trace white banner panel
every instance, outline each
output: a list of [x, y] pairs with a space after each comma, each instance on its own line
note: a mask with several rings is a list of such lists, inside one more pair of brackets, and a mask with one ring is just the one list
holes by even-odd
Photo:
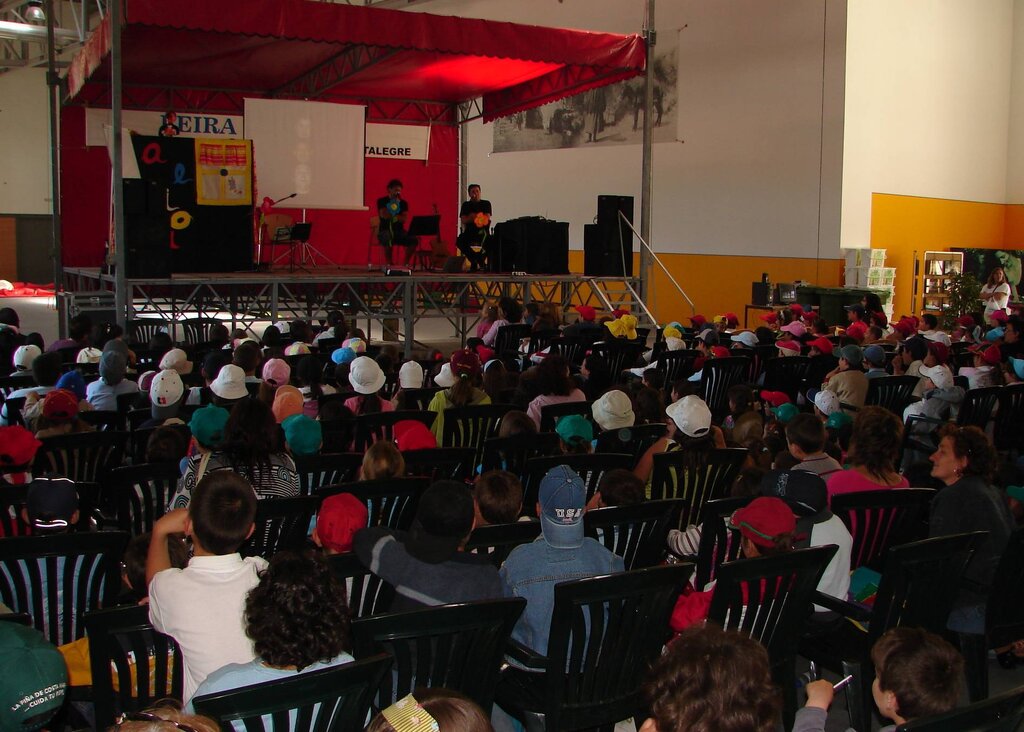
[[[167, 113], [132, 110], [122, 110], [122, 127], [143, 135], [155, 136], [160, 135], [162, 129], [183, 137], [210, 137], [243, 138], [243, 117], [239, 116], [198, 113]], [[112, 114], [110, 109], [88, 108], [86, 112], [86, 146], [102, 146], [106, 144], [104, 128], [112, 126]]]
[[367, 123], [366, 128], [365, 157], [372, 158], [428, 160], [430, 132], [430, 126]]
[[257, 201], [266, 196], [276, 200], [294, 193], [296, 197], [287, 204], [290, 208], [365, 209], [363, 198], [363, 158], [365, 107], [358, 105], [246, 98], [245, 103], [245, 135], [253, 141], [253, 153], [256, 167]]

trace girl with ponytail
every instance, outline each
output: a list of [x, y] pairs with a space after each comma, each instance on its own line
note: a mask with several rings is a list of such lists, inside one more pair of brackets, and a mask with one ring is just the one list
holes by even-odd
[[444, 410], [449, 408], [476, 405], [491, 404], [491, 399], [481, 388], [481, 363], [476, 353], [469, 349], [460, 349], [453, 353], [449, 362], [453, 383], [447, 388], [437, 393], [428, 406], [428, 410], [438, 414], [431, 428], [440, 445], [443, 439], [443, 418]]

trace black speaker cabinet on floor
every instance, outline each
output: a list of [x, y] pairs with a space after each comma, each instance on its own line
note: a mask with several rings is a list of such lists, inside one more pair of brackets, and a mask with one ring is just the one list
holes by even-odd
[[633, 233], [627, 224], [620, 218], [619, 213], [623, 213], [628, 221], [633, 222], [633, 196], [599, 195], [598, 200], [597, 224], [584, 226], [584, 273], [591, 276], [633, 276], [632, 252]]
[[524, 271], [530, 273], [557, 274], [568, 274], [568, 257], [569, 223], [552, 221], [538, 217], [524, 217], [496, 224], [494, 234], [484, 243], [491, 271], [498, 272]]

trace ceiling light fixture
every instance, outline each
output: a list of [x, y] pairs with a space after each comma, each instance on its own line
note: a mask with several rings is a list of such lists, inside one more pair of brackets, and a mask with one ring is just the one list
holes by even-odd
[[42, 5], [42, 0], [29, 0], [25, 8], [24, 15], [26, 21], [31, 24], [36, 25], [42, 25], [46, 23], [46, 15]]

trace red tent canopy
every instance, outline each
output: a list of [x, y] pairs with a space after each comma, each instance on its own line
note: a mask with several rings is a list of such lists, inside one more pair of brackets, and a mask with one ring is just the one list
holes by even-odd
[[[125, 8], [122, 35], [123, 83], [127, 86], [155, 86], [322, 100], [411, 100], [452, 105], [483, 97], [482, 117], [487, 121], [643, 73], [647, 53], [641, 36], [589, 32], [299, 0], [122, 0]], [[70, 97], [77, 95], [86, 84], [106, 84], [109, 77], [110, 29], [108, 17], [73, 60], [68, 75]]]

